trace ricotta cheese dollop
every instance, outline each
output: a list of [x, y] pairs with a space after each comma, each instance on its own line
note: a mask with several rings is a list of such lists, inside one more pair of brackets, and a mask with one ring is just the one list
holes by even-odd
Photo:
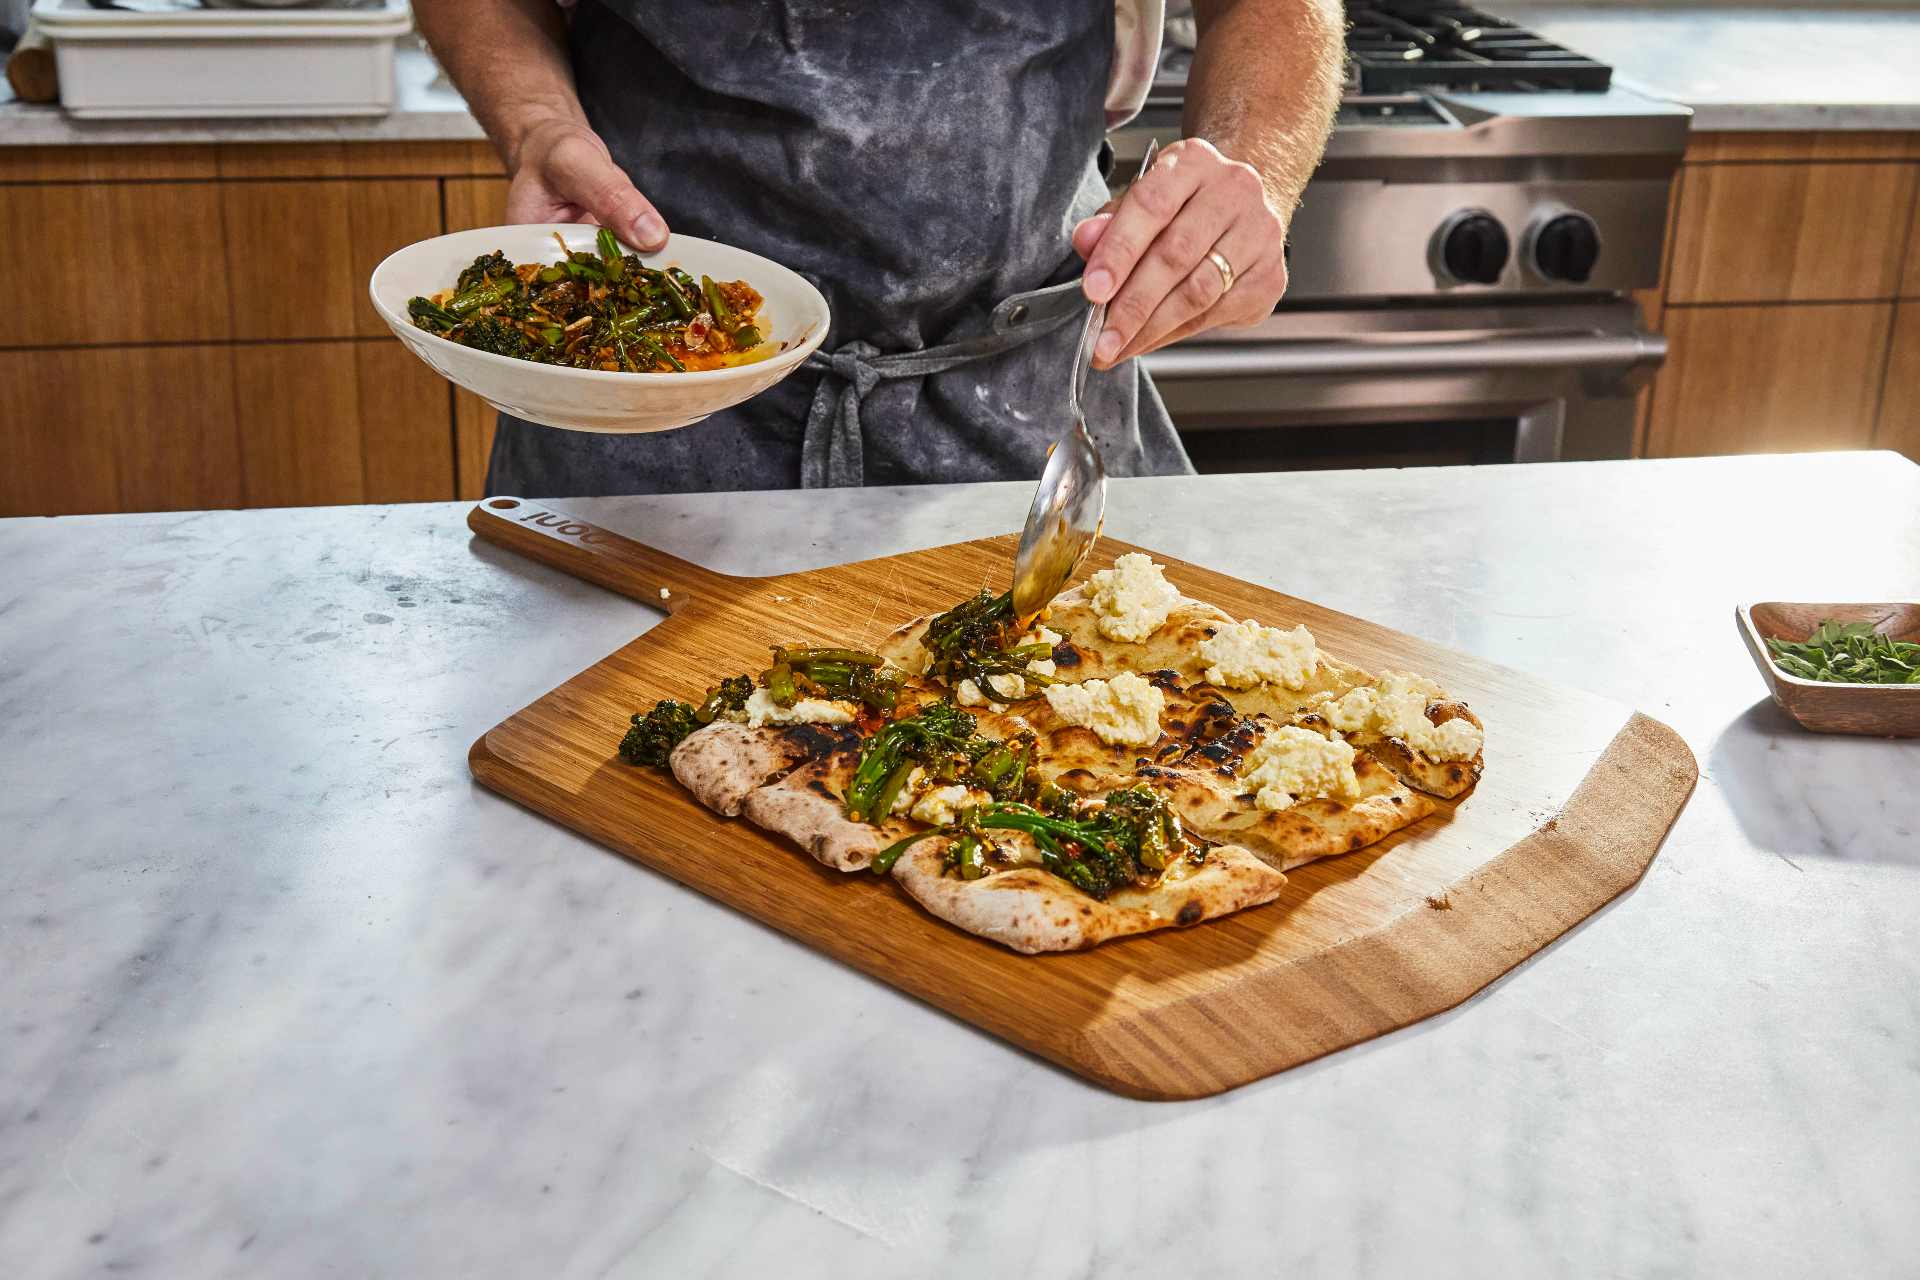
[[1313, 635], [1302, 624], [1286, 631], [1249, 620], [1221, 625], [1197, 646], [1200, 658], [1209, 664], [1205, 674], [1208, 682], [1230, 689], [1246, 689], [1262, 684], [1277, 684], [1290, 689], [1300, 689], [1310, 680], [1319, 664], [1319, 655]]
[[[955, 688], [955, 701], [962, 706], [988, 706], [989, 700], [972, 678], [963, 678]], [[995, 709], [1002, 709], [996, 702]]]
[[987, 792], [957, 784], [929, 785], [925, 770], [915, 765], [890, 810], [894, 816], [909, 816], [932, 825], [943, 826], [956, 821], [962, 809], [990, 802], [992, 798]]
[[1127, 642], [1139, 642], [1164, 625], [1180, 594], [1165, 578], [1163, 569], [1143, 553], [1129, 553], [1118, 557], [1113, 568], [1091, 574], [1087, 586], [1087, 599], [1096, 616], [1096, 628], [1105, 638]]
[[1271, 811], [1286, 809], [1303, 800], [1325, 797], [1349, 805], [1359, 798], [1359, 783], [1354, 768], [1355, 752], [1351, 745], [1337, 736], [1328, 737], [1297, 726], [1282, 726], [1269, 733], [1243, 760], [1239, 777], [1254, 793], [1257, 807]]
[[1139, 675], [1130, 672], [1117, 674], [1110, 680], [1092, 679], [1079, 684], [1055, 684], [1041, 690], [1055, 713], [1068, 724], [1090, 728], [1105, 744], [1150, 746], [1160, 735], [1159, 720], [1166, 704], [1163, 692]]
[[751, 727], [813, 723], [838, 725], [852, 722], [856, 714], [856, 705], [850, 702], [808, 698], [797, 699], [791, 708], [778, 706], [765, 688], [756, 688], [746, 701], [743, 708], [743, 720]]
[[984, 792], [957, 784], [951, 784], [926, 790], [915, 799], [909, 811], [911, 817], [935, 826], [946, 826], [956, 821], [962, 809], [986, 803], [991, 800], [991, 796]]
[[1483, 730], [1461, 717], [1435, 726], [1426, 715], [1429, 703], [1446, 698], [1444, 690], [1432, 681], [1409, 673], [1387, 673], [1373, 685], [1358, 687], [1316, 709], [1341, 733], [1367, 732], [1404, 741], [1408, 746], [1435, 761], [1469, 760], [1483, 748]]

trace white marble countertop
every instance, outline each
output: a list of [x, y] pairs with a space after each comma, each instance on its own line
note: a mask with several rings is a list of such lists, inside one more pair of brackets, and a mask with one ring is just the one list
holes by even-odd
[[[1456, 1012], [1206, 1102], [1143, 1104], [1101, 1092], [479, 789], [464, 754], [484, 729], [657, 621], [651, 610], [470, 540], [459, 504], [0, 521], [0, 1276], [255, 1276], [1896, 1275], [1920, 1255], [1920, 744], [1803, 734], [1772, 709], [1730, 623], [1738, 600], [1916, 597], [1920, 581], [1920, 466], [1879, 453], [1116, 482], [1112, 533], [1638, 706], [1678, 727], [1702, 761], [1703, 782], [1641, 886]], [[1005, 486], [574, 502], [581, 514], [730, 572], [783, 571], [1003, 531], [1018, 525], [1028, 492]]]
[[1857, 5], [1613, 4], [1507, 4], [1489, 0], [1487, 7], [1581, 53], [1614, 65], [1616, 82], [1636, 91], [1692, 107], [1694, 131], [1829, 130], [1920, 130], [1920, 4]]
[[432, 141], [483, 139], [485, 135], [462, 99], [421, 46], [411, 39], [400, 42], [395, 51], [395, 104], [387, 115], [268, 119], [146, 120], [83, 120], [73, 118], [56, 106], [28, 104], [14, 100], [4, 81], [0, 79], [0, 146], [52, 146], [94, 144], [274, 143], [384, 141]]

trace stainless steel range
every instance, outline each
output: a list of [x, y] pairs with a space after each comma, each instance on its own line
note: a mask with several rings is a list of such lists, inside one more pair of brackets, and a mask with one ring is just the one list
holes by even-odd
[[[1664, 339], [1643, 329], [1628, 292], [1657, 285], [1671, 179], [1685, 149], [1689, 112], [1612, 86], [1610, 69], [1496, 17], [1451, 5], [1391, 0], [1350, 9], [1348, 84], [1324, 163], [1310, 184], [1291, 229], [1289, 294], [1270, 320], [1256, 328], [1206, 335], [1147, 357], [1147, 363], [1202, 471], [1376, 464], [1623, 457], [1632, 452], [1636, 389], [1665, 356]], [[1177, 138], [1192, 34], [1174, 18], [1153, 93], [1139, 118], [1114, 136], [1116, 183], [1129, 176], [1149, 137]]]

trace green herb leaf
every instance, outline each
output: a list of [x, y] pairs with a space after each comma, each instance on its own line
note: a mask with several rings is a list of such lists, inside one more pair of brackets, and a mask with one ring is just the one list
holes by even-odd
[[1899, 684], [1920, 683], [1920, 643], [1892, 639], [1867, 622], [1842, 623], [1829, 619], [1823, 620], [1804, 643], [1769, 638], [1767, 645], [1774, 664], [1782, 671], [1801, 679], [1833, 683], [1870, 684]]

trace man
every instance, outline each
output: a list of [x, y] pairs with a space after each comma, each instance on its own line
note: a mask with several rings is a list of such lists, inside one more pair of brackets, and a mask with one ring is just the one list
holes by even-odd
[[1130, 476], [1190, 469], [1164, 408], [1133, 356], [1213, 326], [1258, 323], [1284, 291], [1286, 223], [1321, 152], [1338, 98], [1342, 14], [1336, 0], [1195, 0], [1198, 42], [1188, 85], [1185, 133], [1114, 209], [1097, 168], [1116, 25], [1114, 0], [583, 0], [569, 11], [550, 0], [414, 0], [418, 24], [501, 153], [511, 179], [507, 211], [513, 222], [599, 221], [642, 251], [662, 247], [670, 228], [744, 247], [807, 275], [830, 301], [834, 328], [809, 366], [750, 402], [673, 433], [615, 436], [562, 432], [502, 417], [490, 464], [488, 490], [538, 496], [1032, 478], [1067, 421], [1069, 371], [1086, 299], [1111, 302], [1084, 405], [1110, 473]]

